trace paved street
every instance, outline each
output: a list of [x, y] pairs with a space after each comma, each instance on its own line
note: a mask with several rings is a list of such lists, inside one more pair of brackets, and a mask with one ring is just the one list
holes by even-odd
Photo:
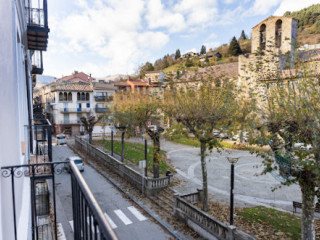
[[[277, 207], [289, 210], [292, 210], [292, 201], [301, 201], [301, 193], [298, 185], [284, 186], [274, 191], [271, 189], [281, 185], [279, 180], [276, 176], [269, 173], [265, 175], [259, 175], [262, 171], [262, 159], [255, 156], [246, 151], [231, 150], [221, 152], [221, 154], [214, 151], [212, 153], [208, 152], [207, 164], [209, 191], [213, 196], [213, 199], [217, 199], [222, 202], [228, 202], [229, 198], [230, 184], [230, 164], [227, 160], [227, 156], [239, 157], [239, 160], [235, 167], [235, 199], [238, 206], [243, 206], [247, 204], [252, 205], [265, 205]], [[200, 149], [166, 141], [163, 141], [161, 147], [162, 149], [166, 150], [170, 157], [171, 162], [176, 168], [178, 173], [182, 179], [182, 183], [178, 189], [182, 192], [191, 191], [192, 189], [201, 188], [202, 184], [202, 178], [200, 160]]]
[[[169, 239], [170, 235], [165, 232], [159, 225], [150, 220], [146, 214], [132, 204], [132, 202], [124, 198], [118, 190], [116, 189], [92, 168], [86, 164], [85, 170], [82, 174], [106, 216], [119, 239], [123, 240], [128, 239], [153, 239], [157, 240], [164, 239]], [[62, 223], [63, 229], [67, 239], [73, 239], [73, 231], [71, 194], [70, 175], [64, 172], [56, 177], [57, 207], [57, 218], [59, 223]], [[53, 146], [53, 157], [54, 161], [64, 161], [66, 157], [74, 155], [74, 153], [66, 146]]]

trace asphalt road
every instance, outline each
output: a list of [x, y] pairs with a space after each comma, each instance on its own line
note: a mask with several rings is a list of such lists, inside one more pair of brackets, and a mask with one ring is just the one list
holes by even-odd
[[[261, 175], [263, 169], [261, 158], [251, 154], [247, 151], [231, 150], [219, 152], [215, 151], [207, 153], [208, 191], [213, 196], [212, 198], [221, 202], [228, 203], [230, 194], [230, 172], [231, 166], [227, 159], [227, 156], [238, 157], [239, 159], [235, 166], [235, 186], [234, 191], [236, 204], [239, 206], [251, 205], [250, 206], [262, 205], [280, 208], [288, 210], [292, 210], [292, 201], [301, 201], [301, 193], [298, 184], [287, 186], [281, 185], [280, 179], [277, 173]], [[162, 141], [161, 149], [166, 150], [169, 155], [171, 163], [175, 166], [176, 170], [182, 181], [178, 189], [181, 192], [190, 192], [202, 187], [202, 176], [200, 160], [200, 149], [198, 148], [187, 146], [166, 141]], [[282, 187], [273, 191], [273, 188]]]
[[[133, 206], [132, 202], [124, 198], [118, 190], [92, 168], [86, 164], [85, 170], [82, 174], [108, 220], [119, 239], [123, 240], [144, 239], [152, 240], [169, 239], [170, 235], [163, 230], [159, 225], [149, 219], [150, 218], [137, 207]], [[57, 221], [62, 224], [63, 230], [67, 239], [73, 239], [72, 218], [71, 185], [70, 187], [70, 174], [64, 172], [59, 175], [56, 175], [56, 189], [57, 211]], [[53, 146], [53, 161], [64, 161], [67, 157], [75, 155], [67, 146]]]

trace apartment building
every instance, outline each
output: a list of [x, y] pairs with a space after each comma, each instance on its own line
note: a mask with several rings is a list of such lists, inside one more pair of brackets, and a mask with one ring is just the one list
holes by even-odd
[[0, 14], [1, 18], [0, 27], [1, 31], [0, 38], [0, 58], [1, 62], [0, 67], [2, 88], [0, 90], [0, 103], [2, 112], [0, 115], [0, 129], [1, 133], [0, 144], [0, 163], [1, 167], [0, 188], [0, 239], [32, 239], [32, 233], [31, 227], [33, 223], [31, 211], [30, 182], [30, 178], [23, 172], [19, 172], [20, 168], [5, 168], [9, 166], [27, 164], [31, 158], [31, 154], [34, 150], [34, 144], [33, 133], [31, 130], [34, 123], [33, 118], [32, 92], [33, 80], [32, 74], [40, 74], [43, 72], [42, 51], [46, 50], [47, 46], [49, 29], [47, 19], [47, 5], [45, 0], [41, 2], [41, 6], [31, 5], [30, 1], [18, 0], [1, 1]]

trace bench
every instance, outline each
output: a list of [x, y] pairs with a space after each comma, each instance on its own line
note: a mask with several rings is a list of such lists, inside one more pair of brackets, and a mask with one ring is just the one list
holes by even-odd
[[[298, 208], [302, 209], [302, 203], [294, 201], [293, 202], [293, 213], [296, 213], [296, 209]], [[320, 213], [320, 204], [318, 203], [316, 203], [315, 212], [316, 212]]]

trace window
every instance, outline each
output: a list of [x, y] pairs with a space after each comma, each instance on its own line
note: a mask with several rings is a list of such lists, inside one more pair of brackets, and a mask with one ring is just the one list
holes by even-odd
[[261, 50], [265, 50], [266, 48], [266, 26], [267, 25], [263, 24], [260, 27], [260, 48]]
[[85, 93], [81, 93], [81, 99], [79, 100], [84, 101], [85, 101]]
[[87, 108], [90, 108], [90, 103], [87, 103]]
[[59, 101], [63, 101], [63, 93], [61, 91], [59, 94]]
[[80, 93], [78, 91], [77, 96], [77, 100], [80, 101]]
[[140, 94], [140, 87], [137, 87], [137, 93]]
[[67, 98], [67, 93], [65, 92], [63, 96], [63, 100], [66, 101], [67, 101], [68, 97]]
[[89, 93], [86, 93], [86, 101], [89, 101]]
[[68, 94], [68, 101], [72, 101], [72, 93], [70, 91]]
[[275, 45], [278, 49], [279, 48], [281, 47], [281, 43], [282, 29], [282, 20], [278, 19], [280, 20], [277, 20], [275, 28]]
[[146, 87], [144, 87], [143, 90], [143, 94], [146, 95]]

